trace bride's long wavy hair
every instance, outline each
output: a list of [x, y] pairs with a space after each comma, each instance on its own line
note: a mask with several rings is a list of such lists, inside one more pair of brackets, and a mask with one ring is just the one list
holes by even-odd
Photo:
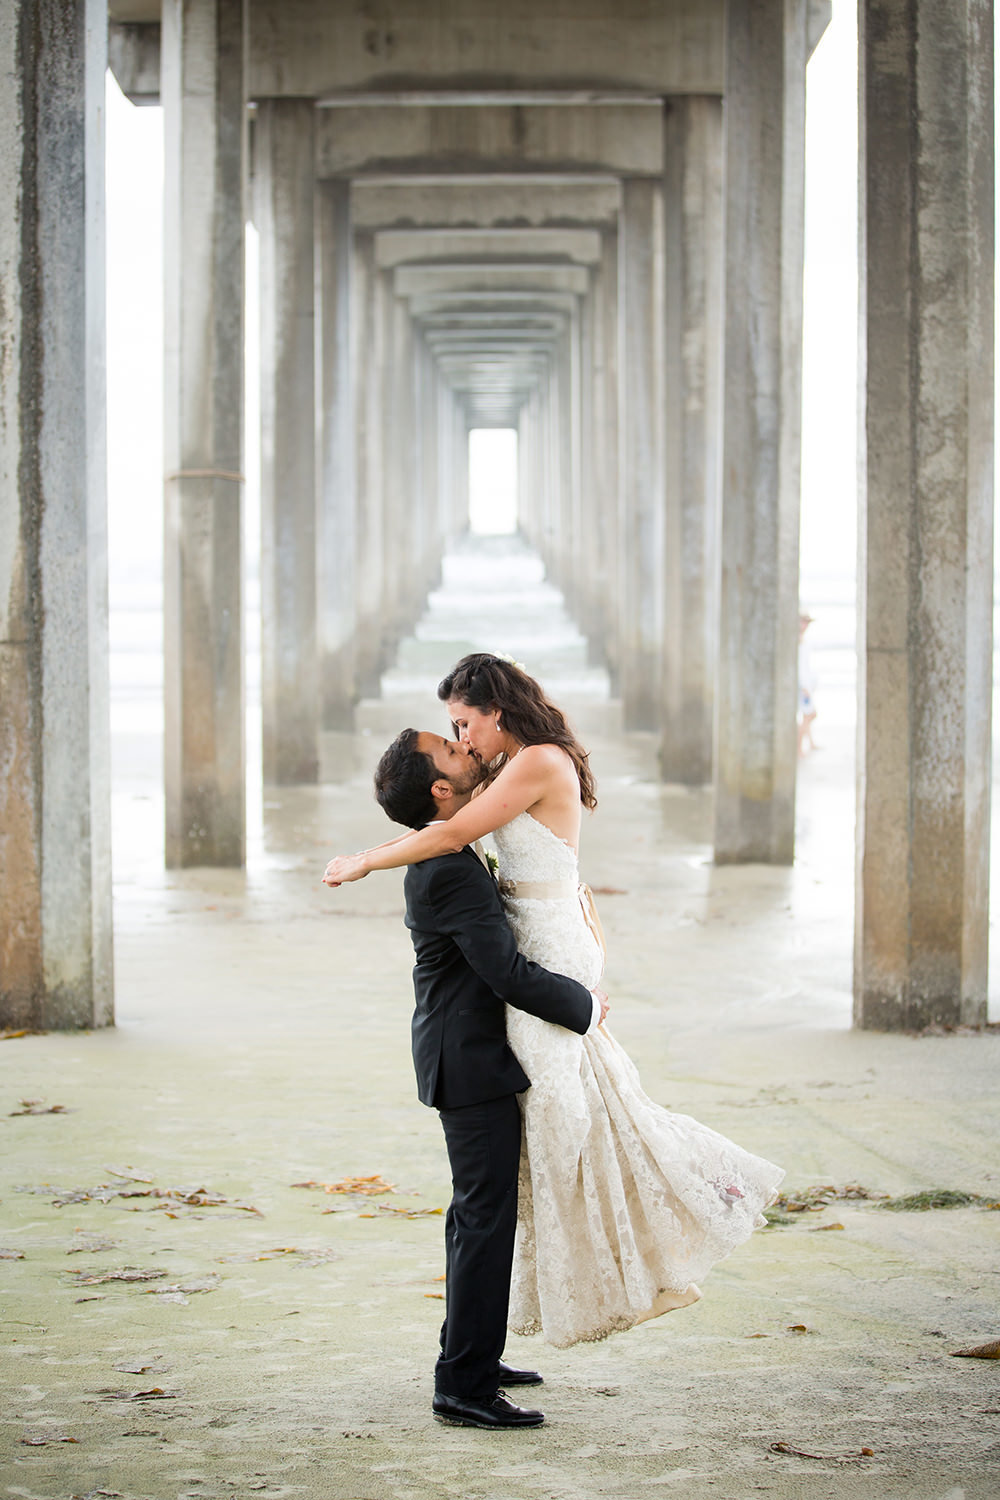
[[[581, 803], [590, 811], [597, 805], [595, 780], [589, 766], [589, 757], [573, 733], [561, 711], [547, 699], [538, 683], [517, 665], [489, 653], [475, 653], [463, 657], [437, 687], [438, 699], [445, 703], [455, 699], [470, 707], [499, 714], [506, 729], [523, 745], [555, 744], [565, 750], [572, 760], [579, 779]], [[501, 770], [508, 757], [501, 755], [490, 766], [491, 779]]]

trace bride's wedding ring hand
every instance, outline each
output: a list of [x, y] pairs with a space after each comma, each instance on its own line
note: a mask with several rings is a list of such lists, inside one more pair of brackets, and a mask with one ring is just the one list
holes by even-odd
[[333, 889], [344, 883], [363, 878], [367, 873], [363, 863], [363, 853], [350, 856], [337, 856], [328, 863], [322, 881]]
[[603, 1024], [609, 1011], [610, 1006], [607, 994], [599, 988], [595, 988], [594, 992], [597, 996], [600, 1003], [601, 1011], [599, 1024]]

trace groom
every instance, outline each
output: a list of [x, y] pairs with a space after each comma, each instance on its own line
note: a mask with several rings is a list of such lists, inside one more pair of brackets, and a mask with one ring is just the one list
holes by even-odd
[[[536, 1372], [515, 1370], [501, 1361], [505, 1337], [516, 1220], [521, 1124], [517, 1097], [530, 1083], [506, 1042], [504, 1002], [583, 1035], [603, 1018], [607, 998], [564, 976], [553, 974], [520, 955], [506, 921], [494, 879], [479, 853], [471, 846], [409, 867], [405, 875], [406, 917], [417, 959], [413, 974], [416, 1005], [412, 1021], [412, 1048], [420, 1101], [439, 1109], [453, 1177], [453, 1196], [446, 1219], [446, 1314], [435, 1373], [434, 1416], [448, 1423], [486, 1428], [535, 1427], [545, 1421], [541, 1411], [514, 1405], [499, 1387], [542, 1382]], [[384, 753], [374, 774], [377, 800], [392, 820], [414, 829], [450, 817], [466, 805], [483, 776], [483, 766], [468, 747], [435, 734], [406, 729]]]

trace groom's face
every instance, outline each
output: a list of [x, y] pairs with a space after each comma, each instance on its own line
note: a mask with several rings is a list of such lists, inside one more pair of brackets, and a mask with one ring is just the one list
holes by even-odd
[[416, 748], [431, 758], [441, 778], [449, 783], [456, 794], [465, 795], [471, 792], [483, 779], [485, 773], [483, 765], [471, 751], [469, 746], [428, 732], [421, 732], [417, 737]]

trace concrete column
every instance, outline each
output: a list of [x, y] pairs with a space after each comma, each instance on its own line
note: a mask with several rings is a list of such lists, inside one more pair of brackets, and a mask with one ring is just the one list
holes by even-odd
[[319, 408], [318, 620], [323, 727], [330, 730], [352, 729], [356, 699], [355, 662], [357, 609], [356, 584], [357, 517], [356, 510], [354, 395], [351, 377], [351, 231], [350, 184], [339, 180], [317, 184], [317, 230], [320, 339], [318, 404]]
[[357, 236], [353, 263], [352, 332], [352, 360], [354, 375], [356, 438], [355, 442], [357, 497], [357, 569], [356, 664], [358, 692], [363, 696], [377, 696], [381, 666], [382, 538], [381, 489], [381, 429], [379, 423], [382, 370], [380, 327], [373, 238], [368, 234]]
[[722, 101], [717, 98], [691, 96], [667, 100], [665, 119], [666, 271], [666, 494], [664, 696], [661, 766], [664, 779], [696, 786], [712, 780], [715, 689], [718, 641], [722, 340], [723, 317], [722, 296]]
[[988, 864], [990, 819], [993, 502], [993, 19], [988, 0], [871, 0], [860, 12], [861, 102], [861, 363], [868, 371], [861, 432], [859, 751], [855, 1021], [880, 1030], [984, 1023], [987, 1015]]
[[599, 438], [596, 422], [595, 399], [597, 393], [594, 372], [596, 356], [596, 330], [597, 314], [594, 272], [587, 292], [580, 300], [577, 374], [578, 392], [577, 398], [578, 428], [577, 447], [578, 481], [574, 495], [573, 578], [572, 599], [577, 622], [587, 638], [591, 651], [600, 633], [596, 623], [599, 558], [596, 543], [598, 524], [599, 496], [597, 479]]
[[386, 276], [387, 357], [385, 396], [382, 411], [383, 448], [386, 456], [386, 481], [384, 493], [385, 605], [386, 636], [385, 647], [386, 665], [422, 611], [424, 599], [421, 570], [419, 508], [419, 467], [416, 461], [416, 437], [414, 429], [413, 345], [412, 326], [407, 303], [392, 292], [390, 277]]
[[164, 598], [166, 858], [168, 866], [240, 866], [245, 860], [245, 749], [241, 572], [245, 147], [245, 0], [162, 0], [162, 92], [165, 120], [165, 415], [164, 419], [165, 507]]
[[807, 51], [806, 0], [730, 0], [727, 10], [725, 140], [726, 226], [721, 593], [715, 788], [715, 861], [791, 863], [794, 849], [796, 741], [798, 538], [800, 446], [805, 70]]
[[0, 10], [0, 49], [8, 61], [0, 76], [0, 194], [6, 209], [0, 221], [0, 477], [4, 497], [0, 512], [0, 1026], [48, 1029], [104, 1026], [113, 1022], [109, 761], [105, 450], [104, 183], [104, 99], [108, 12], [99, 0], [9, 0]]
[[536, 387], [521, 408], [518, 415], [518, 527], [527, 540], [534, 546], [536, 533], [537, 451], [537, 413], [538, 393]]
[[320, 711], [317, 588], [314, 212], [314, 106], [312, 100], [268, 99], [257, 103], [254, 150], [254, 205], [260, 241], [261, 351], [261, 660], [264, 783], [281, 784], [313, 783], [318, 779]]
[[424, 559], [423, 565], [425, 586], [428, 592], [440, 583], [443, 534], [441, 522], [436, 382], [433, 360], [422, 334], [417, 340], [415, 379], [416, 429], [419, 440], [419, 457]]
[[595, 598], [599, 612], [595, 619], [595, 638], [591, 645], [595, 663], [604, 663], [610, 672], [614, 692], [618, 692], [619, 630], [620, 614], [618, 592], [620, 574], [618, 556], [619, 532], [618, 377], [618, 238], [616, 230], [602, 232], [602, 256], [597, 270], [595, 287], [598, 311], [595, 322], [594, 407], [597, 439], [595, 488]]
[[619, 351], [621, 500], [619, 559], [620, 650], [619, 683], [626, 729], [653, 730], [659, 726], [661, 693], [663, 512], [664, 508], [663, 433], [664, 238], [662, 182], [651, 179], [631, 179], [623, 182], [619, 253], [620, 345]]

